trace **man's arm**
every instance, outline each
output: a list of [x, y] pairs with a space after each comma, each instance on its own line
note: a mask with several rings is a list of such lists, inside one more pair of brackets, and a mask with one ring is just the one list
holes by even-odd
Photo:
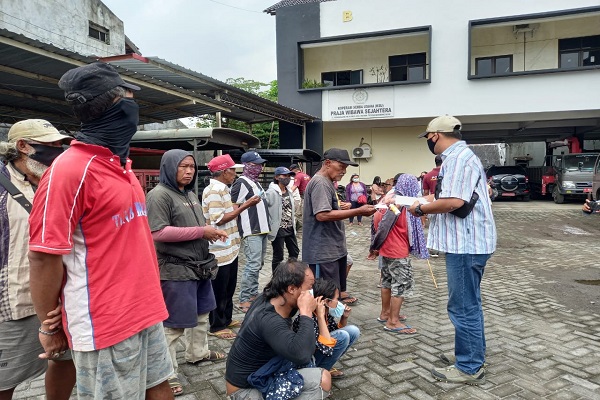
[[253, 196], [253, 197], [241, 204], [242, 205], [234, 204], [233, 205], [234, 210], [228, 213], [224, 213], [222, 218], [216, 223], [219, 226], [231, 221], [235, 219], [244, 211], [249, 208], [258, 204], [261, 200], [261, 196]]
[[369, 216], [374, 214], [376, 210], [373, 205], [368, 205], [366, 204], [358, 208], [346, 210], [335, 210], [325, 211], [317, 213], [315, 217], [318, 221], [323, 222], [344, 220], [344, 219], [361, 215], [364, 216]]
[[[62, 255], [49, 254], [40, 252], [30, 251], [28, 255], [30, 264], [30, 285], [31, 295], [36, 313], [40, 322], [46, 320], [47, 314], [56, 308], [59, 303], [60, 293], [64, 275], [64, 269], [62, 259]], [[52, 355], [64, 351], [68, 349], [68, 343], [64, 331], [50, 331], [48, 326], [42, 325], [40, 329], [51, 334], [39, 334], [40, 341], [45, 350], [45, 354], [39, 356], [42, 358], [53, 358]]]

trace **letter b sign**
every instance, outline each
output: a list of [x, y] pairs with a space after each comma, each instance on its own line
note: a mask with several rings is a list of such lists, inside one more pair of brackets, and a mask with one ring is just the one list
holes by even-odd
[[343, 11], [343, 22], [347, 22], [352, 21], [353, 17], [352, 15], [352, 11]]

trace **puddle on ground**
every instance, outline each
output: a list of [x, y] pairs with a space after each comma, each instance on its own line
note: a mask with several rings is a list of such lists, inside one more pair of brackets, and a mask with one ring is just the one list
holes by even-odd
[[600, 286], [600, 280], [575, 280], [575, 282], [586, 285], [593, 285]]

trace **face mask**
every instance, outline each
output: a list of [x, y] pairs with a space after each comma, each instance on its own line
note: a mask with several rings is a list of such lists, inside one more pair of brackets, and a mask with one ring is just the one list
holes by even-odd
[[119, 156], [123, 165], [124, 165], [129, 154], [130, 143], [131, 139], [136, 132], [139, 121], [139, 107], [135, 100], [128, 98], [122, 98], [107, 110], [102, 116], [95, 120], [82, 124], [81, 131], [77, 136], [78, 140], [85, 143], [97, 145], [105, 147], [111, 150], [114, 154]]
[[435, 149], [436, 142], [433, 142], [432, 138], [428, 138], [430, 139], [427, 139], [427, 144], [429, 149], [434, 155], [436, 154], [434, 149]]
[[280, 184], [287, 187], [291, 181], [291, 178], [289, 177], [285, 177], [287, 178], [279, 178], [278, 180]]
[[342, 317], [345, 310], [345, 306], [343, 302], [338, 300], [338, 303], [336, 308], [329, 308], [329, 313], [332, 317], [336, 318], [340, 318]]
[[41, 144], [34, 144], [28, 143], [35, 151], [35, 153], [28, 156], [29, 158], [49, 167], [52, 163], [64, 150], [62, 146], [58, 147], [53, 146], [49, 146]]
[[263, 168], [262, 164], [245, 164], [244, 167], [242, 176], [243, 175], [247, 177], [251, 180], [256, 182], [258, 178], [261, 173]]
[[356, 178], [356, 177], [351, 180], [354, 182], [359, 182], [359, 178]]

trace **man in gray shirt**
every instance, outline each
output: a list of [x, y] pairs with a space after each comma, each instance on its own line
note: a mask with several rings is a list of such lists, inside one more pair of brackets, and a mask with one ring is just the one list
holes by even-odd
[[304, 196], [302, 257], [304, 261], [309, 264], [315, 276], [333, 280], [340, 286], [340, 292], [346, 292], [346, 280], [347, 254], [346, 241], [343, 220], [356, 216], [369, 216], [375, 214], [375, 208], [371, 205], [364, 205], [356, 209], [341, 210], [334, 186], [334, 181], [340, 181], [345, 174], [348, 165], [355, 166], [359, 165], [350, 160], [347, 150], [332, 148], [325, 152], [321, 169], [317, 172], [307, 185]]

